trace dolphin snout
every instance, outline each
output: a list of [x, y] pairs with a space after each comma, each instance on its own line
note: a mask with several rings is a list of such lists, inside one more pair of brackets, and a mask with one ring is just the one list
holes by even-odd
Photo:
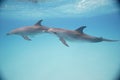
[[11, 35], [11, 33], [6, 33], [6, 35]]

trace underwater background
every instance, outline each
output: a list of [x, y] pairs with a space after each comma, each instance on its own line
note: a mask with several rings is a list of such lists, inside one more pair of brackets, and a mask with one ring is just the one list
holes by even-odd
[[28, 41], [24, 40], [21, 36], [7, 36], [6, 33], [13, 29], [25, 26], [30, 26], [35, 24], [38, 20], [43, 19], [42, 25], [50, 27], [54, 27], [63, 28], [67, 29], [74, 30], [78, 28], [83, 25], [86, 25], [87, 27], [84, 32], [88, 34], [100, 37], [116, 40], [120, 40], [120, 15], [119, 6], [115, 0], [0, 0], [0, 56], [0, 80], [118, 80], [119, 75], [120, 71], [120, 42], [108, 42], [94, 43], [72, 42], [67, 42], [70, 47], [67, 47], [62, 44], [56, 36], [49, 34], [40, 34], [35, 36], [31, 36], [32, 41]]

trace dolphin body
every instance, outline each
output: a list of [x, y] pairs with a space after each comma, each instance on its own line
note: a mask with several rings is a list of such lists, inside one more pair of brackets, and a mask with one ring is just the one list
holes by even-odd
[[39, 33], [43, 33], [47, 31], [49, 28], [41, 25], [42, 20], [39, 20], [35, 25], [31, 26], [27, 26], [15, 29], [7, 33], [7, 35], [18, 35], [22, 36], [25, 40], [31, 41], [31, 39], [27, 36], [35, 35]]
[[86, 29], [86, 26], [81, 26], [81, 27], [75, 30], [68, 30], [60, 28], [49, 28], [48, 31], [50, 33], [55, 33], [53, 34], [58, 35], [56, 36], [60, 38], [59, 39], [65, 46], [69, 47], [69, 46], [66, 42], [66, 40], [74, 41], [72, 40], [77, 41], [82, 41], [93, 42], [93, 43], [105, 41], [110, 42], [114, 42], [119, 40], [114, 40], [106, 39], [101, 37], [97, 37], [91, 36], [87, 34], [86, 35], [83, 31], [85, 27]]

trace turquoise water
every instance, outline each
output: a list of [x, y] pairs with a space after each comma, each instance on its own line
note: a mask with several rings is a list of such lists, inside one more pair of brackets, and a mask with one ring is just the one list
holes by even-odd
[[36, 35], [31, 37], [32, 41], [28, 41], [24, 40], [21, 36], [6, 36], [6, 33], [15, 28], [30, 25], [34, 25], [38, 20], [43, 19], [42, 24], [49, 27], [56, 27], [74, 30], [83, 25], [86, 25], [87, 27], [84, 32], [88, 34], [100, 37], [111, 39], [120, 40], [120, 15], [117, 7], [113, 1], [111, 0], [71, 0], [67, 1], [63, 0], [40, 0], [36, 3], [29, 0], [24, 1], [16, 0], [7, 0], [1, 5], [0, 12], [0, 73], [5, 80], [114, 80], [117, 76], [119, 72], [120, 68], [120, 42], [114, 42], [110, 43], [108, 42], [94, 43], [72, 42], [67, 42], [70, 47], [67, 47], [62, 44], [56, 36], [49, 34], [42, 34]]

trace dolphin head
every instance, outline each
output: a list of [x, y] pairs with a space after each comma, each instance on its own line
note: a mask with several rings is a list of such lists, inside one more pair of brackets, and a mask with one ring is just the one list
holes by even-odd
[[9, 36], [10, 35], [16, 34], [16, 32], [12, 31], [9, 32], [5, 34]]

